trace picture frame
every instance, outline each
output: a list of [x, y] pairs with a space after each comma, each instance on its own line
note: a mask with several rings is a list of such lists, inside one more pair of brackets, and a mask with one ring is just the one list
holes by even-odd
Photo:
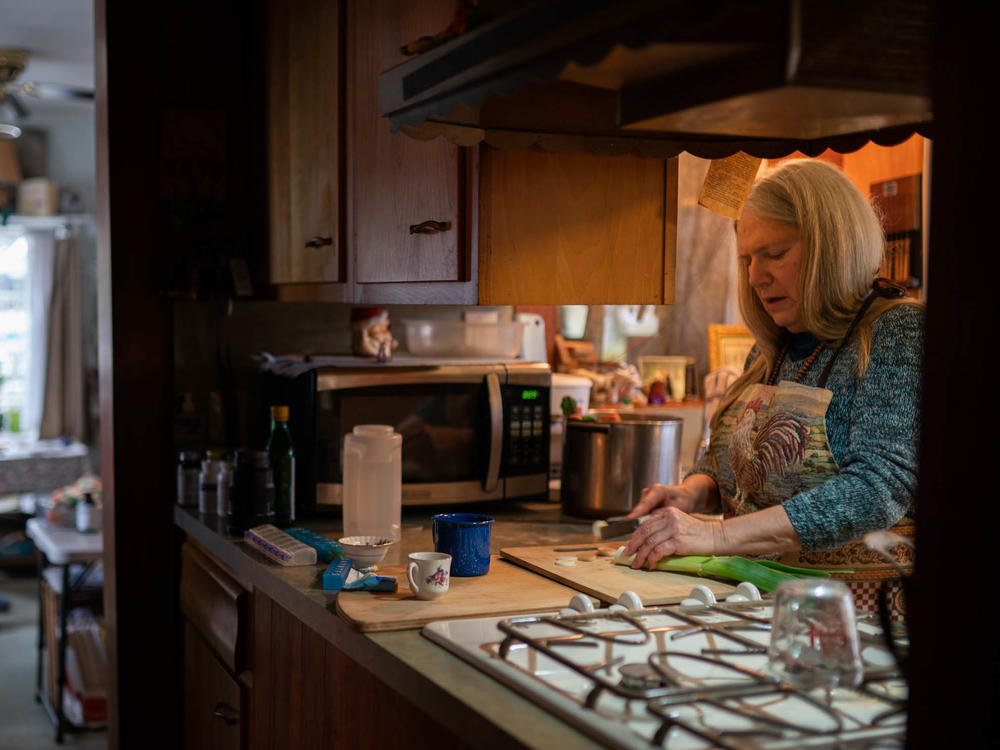
[[708, 329], [709, 372], [713, 372], [723, 367], [731, 367], [742, 373], [744, 368], [746, 358], [751, 348], [755, 343], [752, 335], [746, 325], [709, 324]]

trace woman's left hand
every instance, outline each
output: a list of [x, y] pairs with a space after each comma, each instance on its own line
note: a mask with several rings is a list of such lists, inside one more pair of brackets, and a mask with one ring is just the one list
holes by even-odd
[[668, 507], [653, 515], [634, 531], [625, 549], [625, 555], [635, 555], [631, 568], [639, 568], [646, 564], [651, 569], [661, 558], [672, 555], [715, 555], [717, 538], [722, 532], [722, 521], [701, 519], [686, 513], [674, 507]]

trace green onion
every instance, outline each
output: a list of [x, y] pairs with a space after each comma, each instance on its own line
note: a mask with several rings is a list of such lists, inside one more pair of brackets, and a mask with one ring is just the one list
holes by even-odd
[[[798, 568], [766, 560], [752, 560], [737, 556], [679, 556], [663, 558], [656, 563], [655, 569], [750, 582], [763, 591], [773, 592], [782, 581], [806, 577], [829, 577], [831, 571], [819, 569]], [[614, 559], [615, 563], [630, 566], [635, 556], [625, 556], [619, 553]], [[837, 571], [845, 574], [853, 571]]]

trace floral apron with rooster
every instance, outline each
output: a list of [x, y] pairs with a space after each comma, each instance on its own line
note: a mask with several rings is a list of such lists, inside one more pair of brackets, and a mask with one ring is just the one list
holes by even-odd
[[[792, 381], [781, 381], [778, 385], [756, 384], [747, 387], [721, 418], [711, 438], [713, 456], [724, 515], [728, 517], [752, 512], [781, 503], [799, 493], [824, 483], [837, 475], [840, 469], [829, 447], [824, 416], [834, 393], [826, 388], [805, 386]], [[789, 565], [846, 571], [832, 576], [846, 581], [852, 590], [858, 611], [875, 612], [882, 583], [887, 582], [891, 618], [901, 620], [905, 613], [898, 569], [859, 540], [834, 549], [815, 552], [785, 553], [776, 559]], [[908, 573], [912, 565], [912, 548], [898, 544], [893, 550], [902, 569]], [[905, 517], [892, 531], [912, 540], [915, 525]]]

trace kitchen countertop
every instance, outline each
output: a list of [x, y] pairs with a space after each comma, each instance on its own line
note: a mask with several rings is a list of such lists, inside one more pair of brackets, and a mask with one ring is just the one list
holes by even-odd
[[[175, 524], [228, 566], [247, 589], [261, 591], [381, 680], [408, 697], [418, 708], [455, 730], [457, 736], [482, 738], [492, 746], [498, 738], [503, 745], [544, 749], [559, 746], [597, 748], [602, 746], [530, 701], [423, 637], [418, 629], [364, 634], [349, 627], [336, 613], [336, 595], [321, 590], [318, 577], [325, 565], [286, 567], [275, 564], [237, 538], [227, 535], [217, 516], [202, 517], [194, 510], [175, 506]], [[592, 543], [591, 521], [564, 516], [559, 505], [551, 502], [522, 503], [464, 505], [463, 511], [487, 513], [495, 518], [491, 551], [496, 555], [502, 547]], [[431, 516], [449, 509], [404, 509], [402, 540], [387, 553], [382, 565], [403, 564], [411, 551], [432, 550]], [[318, 519], [297, 523], [336, 539], [341, 533], [340, 519]]]

